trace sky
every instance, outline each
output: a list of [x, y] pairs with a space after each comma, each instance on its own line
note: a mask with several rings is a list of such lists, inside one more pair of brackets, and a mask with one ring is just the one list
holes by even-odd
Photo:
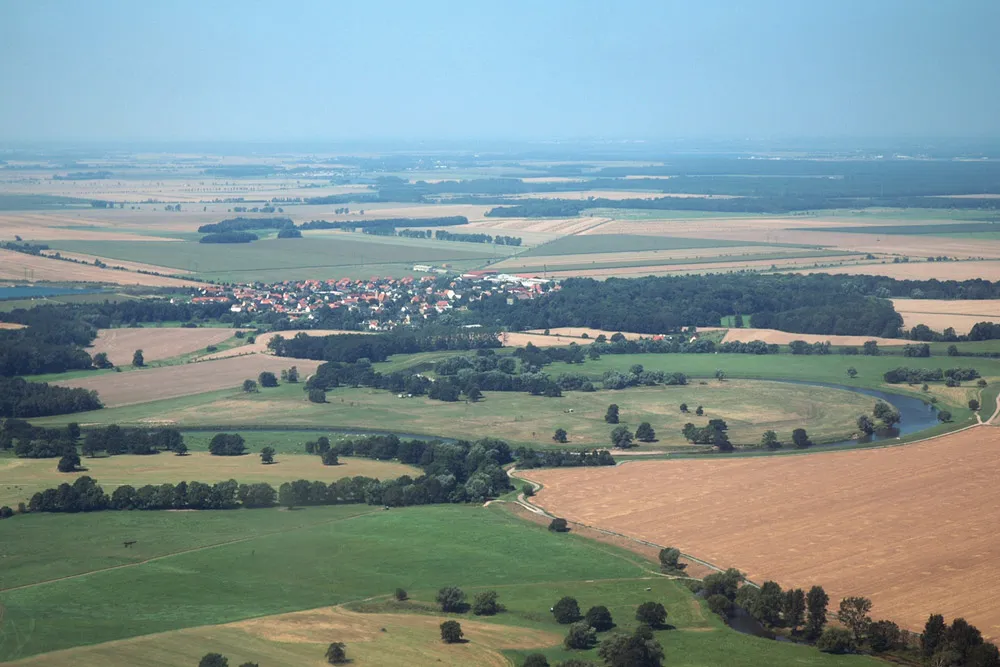
[[759, 139], [801, 137], [1000, 137], [1000, 0], [649, 0], [308, 1], [207, 0], [156, 2], [100, 0], [0, 0], [0, 141], [187, 141], [378, 140]]

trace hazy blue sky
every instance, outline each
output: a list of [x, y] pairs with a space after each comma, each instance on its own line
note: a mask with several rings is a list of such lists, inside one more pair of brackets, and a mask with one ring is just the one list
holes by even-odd
[[466, 0], [459, 2], [327, 2], [35, 0], [0, 0], [0, 138], [7, 140], [66, 139], [201, 139], [248, 140], [412, 138], [758, 138], [800, 136], [999, 136], [1000, 130], [1000, 0], [948, 0], [624, 1]]

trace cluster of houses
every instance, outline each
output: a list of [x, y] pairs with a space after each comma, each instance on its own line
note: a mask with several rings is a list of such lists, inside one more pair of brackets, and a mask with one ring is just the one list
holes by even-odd
[[231, 312], [252, 314], [275, 312], [287, 316], [290, 320], [315, 319], [323, 309], [364, 309], [372, 318], [368, 323], [369, 330], [387, 330], [401, 324], [407, 324], [455, 309], [465, 308], [471, 302], [503, 293], [510, 304], [517, 300], [532, 299], [548, 291], [560, 288], [554, 281], [534, 277], [503, 274], [492, 271], [472, 271], [459, 275], [436, 275], [355, 279], [285, 281], [271, 284], [257, 283], [230, 285], [206, 285], [191, 299], [191, 303], [229, 303]]

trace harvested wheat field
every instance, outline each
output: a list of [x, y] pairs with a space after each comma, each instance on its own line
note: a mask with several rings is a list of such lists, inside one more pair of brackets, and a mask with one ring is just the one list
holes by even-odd
[[226, 624], [179, 630], [49, 653], [10, 663], [22, 667], [54, 667], [71, 663], [80, 667], [98, 667], [134, 665], [195, 665], [205, 653], [219, 652], [229, 657], [231, 665], [252, 660], [268, 665], [282, 667], [325, 664], [324, 653], [331, 640], [346, 642], [352, 665], [387, 667], [463, 667], [470, 665], [505, 667], [511, 663], [499, 651], [506, 649], [533, 649], [558, 645], [562, 638], [556, 634], [527, 628], [487, 623], [463, 618], [461, 622], [466, 642], [449, 646], [440, 641], [439, 626], [444, 617], [410, 614], [392, 614], [356, 613], [337, 607], [289, 613]]
[[87, 350], [92, 356], [103, 351], [115, 365], [130, 365], [135, 350], [142, 349], [145, 362], [156, 361], [195, 352], [211, 345], [216, 345], [231, 338], [235, 333], [234, 329], [216, 328], [122, 328], [118, 329], [101, 329], [91, 347]]
[[547, 510], [568, 519], [668, 545], [721, 566], [736, 566], [757, 583], [771, 578], [785, 587], [825, 586], [834, 609], [842, 596], [860, 595], [872, 598], [875, 618], [887, 617], [914, 631], [921, 628], [929, 613], [942, 613], [947, 618], [964, 616], [992, 640], [1000, 639], [1000, 582], [995, 575], [1000, 556], [1000, 484], [1000, 428], [980, 426], [921, 443], [887, 448], [778, 457], [632, 462], [613, 468], [530, 470], [520, 474], [545, 485], [535, 499]]
[[820, 273], [854, 275], [869, 275], [882, 276], [903, 280], [925, 280], [932, 279], [961, 281], [979, 279], [994, 281], [1000, 280], [1000, 261], [995, 260], [942, 262], [931, 262], [875, 263], [827, 268], [803, 269], [796, 269], [795, 273]]
[[[651, 337], [653, 334], [643, 334], [628, 332], [619, 332], [581, 327], [557, 327], [549, 330], [551, 335], [552, 334], [577, 338], [581, 338], [585, 333], [591, 340], [602, 334], [609, 338], [616, 333], [621, 333], [627, 340], [636, 340], [645, 337]], [[540, 334], [544, 334], [544, 330], [530, 330], [525, 333]], [[703, 331], [708, 329], [699, 329]], [[584, 342], [588, 339], [582, 339]]]
[[258, 337], [255, 342], [215, 353], [208, 354], [198, 359], [203, 361], [255, 354], [266, 354], [268, 350], [267, 343], [276, 336], [287, 339], [293, 338], [300, 333], [315, 337], [346, 334], [371, 334], [375, 332], [366, 332], [345, 330], [289, 330], [283, 331], [270, 332]]
[[[835, 256], [817, 256], [782, 258], [759, 260], [748, 259], [741, 261], [720, 257], [718, 262], [695, 262], [671, 264], [667, 263], [638, 266], [611, 267], [560, 271], [548, 271], [546, 275], [551, 278], [584, 277], [602, 278], [617, 277], [632, 277], [652, 275], [669, 275], [719, 273], [747, 270], [762, 271], [786, 271], [803, 272], [803, 268], [808, 267], [805, 272], [823, 272], [827, 273], [840, 272], [840, 265], [858, 260], [859, 255], [837, 255]], [[834, 264], [838, 265], [833, 268], [820, 268]]]
[[1000, 321], [1000, 300], [945, 300], [923, 299], [892, 299], [894, 307], [903, 318], [905, 326], [909, 328], [919, 324], [924, 324], [937, 331], [941, 331], [951, 326], [960, 334], [967, 334], [976, 323], [984, 321]]
[[740, 328], [733, 328], [728, 330], [722, 342], [739, 342], [760, 341], [771, 344], [785, 345], [795, 340], [802, 340], [808, 343], [827, 342], [837, 346], [862, 346], [866, 341], [875, 340], [880, 346], [897, 346], [907, 344], [909, 340], [845, 335], [824, 335], [791, 333], [770, 329]]
[[61, 381], [52, 383], [63, 386], [84, 388], [97, 391], [106, 408], [184, 396], [217, 390], [238, 387], [246, 379], [255, 379], [262, 371], [270, 371], [278, 375], [281, 370], [296, 364], [303, 377], [313, 372], [322, 362], [302, 359], [293, 360], [261, 354], [253, 354], [234, 358], [115, 373], [105, 373], [94, 376]]
[[81, 264], [6, 250], [0, 250], [0, 280], [33, 281], [62, 281], [133, 285], [183, 287], [200, 285], [195, 282], [162, 276], [144, 274], [127, 271], [104, 269], [91, 265]]
[[160, 273], [170, 275], [186, 275], [192, 273], [186, 270], [151, 264], [113, 259], [91, 254], [61, 251], [50, 251], [52, 250], [41, 253], [47, 257], [51, 257], [57, 254], [64, 258], [68, 258], [91, 264], [98, 260], [112, 267], [122, 267], [129, 271], [143, 271]]

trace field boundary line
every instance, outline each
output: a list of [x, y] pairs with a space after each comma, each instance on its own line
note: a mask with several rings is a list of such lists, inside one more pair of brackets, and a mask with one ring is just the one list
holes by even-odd
[[83, 577], [115, 570], [136, 567], [173, 557], [249, 541], [253, 540], [339, 522], [376, 514], [378, 512], [373, 510], [360, 514], [284, 529], [197, 547], [182, 550], [148, 558], [134, 563], [128, 563], [55, 578], [7, 588], [0, 589], [0, 594]]

